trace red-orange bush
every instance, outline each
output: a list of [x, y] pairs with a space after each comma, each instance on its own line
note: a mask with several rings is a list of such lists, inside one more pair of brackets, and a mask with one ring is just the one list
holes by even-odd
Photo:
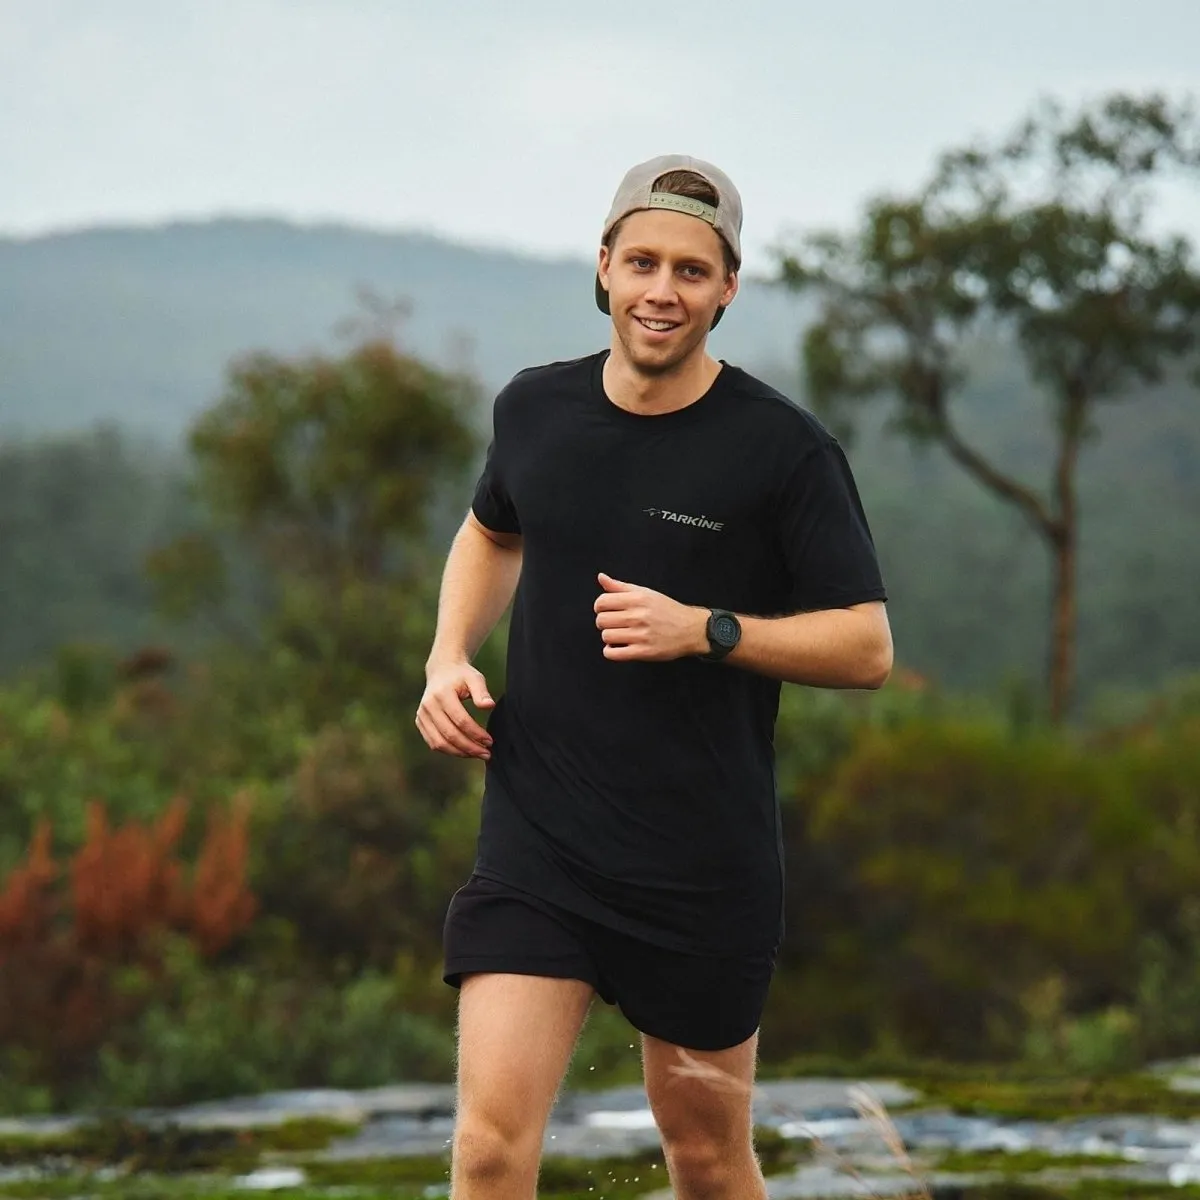
[[202, 956], [211, 957], [223, 950], [252, 921], [257, 905], [246, 884], [247, 806], [243, 798], [229, 811], [210, 809], [206, 833], [190, 873], [177, 855], [186, 824], [187, 804], [177, 797], [152, 824], [111, 828], [103, 804], [91, 803], [87, 815], [88, 838], [67, 866], [59, 866], [52, 854], [52, 827], [44, 821], [38, 825], [25, 863], [10, 874], [0, 894], [0, 1046], [32, 1080], [58, 1086], [85, 1072], [98, 1048], [118, 1025], [134, 1016], [148, 998], [147, 990], [125, 987], [125, 974], [133, 969], [152, 982], [160, 972], [164, 933], [188, 937]]

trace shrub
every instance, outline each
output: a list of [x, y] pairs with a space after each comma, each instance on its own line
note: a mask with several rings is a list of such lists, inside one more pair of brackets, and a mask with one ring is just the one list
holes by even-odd
[[1038, 730], [1016, 737], [995, 724], [917, 721], [893, 730], [868, 733], [811, 802], [805, 833], [826, 860], [830, 890], [811, 899], [802, 919], [814, 933], [803, 955], [784, 958], [785, 987], [798, 1009], [787, 1021], [790, 1037], [821, 1041], [823, 1049], [892, 1050], [963, 1057], [1018, 1053], [1027, 1019], [1021, 1001], [1031, 987], [1055, 973], [1066, 979], [1065, 1011], [1078, 1013], [1130, 1002], [1137, 948], [1148, 922], [1200, 883], [1200, 864], [1194, 839], [1181, 843], [1180, 835], [1196, 818], [1191, 743], [1165, 743], [1151, 749], [1116, 746], [1103, 752]]
[[134, 1017], [145, 999], [144, 980], [155, 978], [161, 967], [163, 937], [172, 932], [187, 937], [202, 955], [215, 956], [245, 929], [255, 913], [255, 902], [245, 886], [247, 810], [239, 803], [230, 811], [210, 810], [207, 831], [190, 878], [174, 855], [186, 821], [186, 805], [178, 799], [152, 824], [111, 828], [101, 804], [87, 806], [88, 837], [66, 870], [52, 856], [52, 829], [47, 821], [39, 824], [25, 864], [10, 873], [0, 896], [0, 1058], [7, 1058], [11, 1072], [61, 1091], [88, 1072], [99, 1047], [120, 1025]]
[[268, 978], [248, 967], [209, 969], [188, 944], [175, 944], [166, 962], [169, 988], [102, 1052], [95, 1098], [117, 1106], [169, 1105], [281, 1089], [315, 1086], [372, 1087], [402, 1080], [448, 1080], [452, 1072], [453, 1040], [448, 1024], [408, 1010], [404, 976], [369, 971], [341, 987], [301, 978]]

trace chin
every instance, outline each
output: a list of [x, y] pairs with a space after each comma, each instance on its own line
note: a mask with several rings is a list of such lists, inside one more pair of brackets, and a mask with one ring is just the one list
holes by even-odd
[[630, 336], [620, 338], [622, 343], [627, 361], [636, 369], [646, 374], [658, 375], [667, 374], [676, 369], [702, 348], [704, 339], [681, 341], [677, 344], [667, 345], [654, 349], [647, 348], [639, 344], [636, 329], [630, 328]]
[[676, 351], [665, 354], [647, 354], [635, 352], [627, 355], [628, 360], [634, 368], [648, 375], [663, 375], [668, 374], [685, 362], [689, 356], [689, 351]]

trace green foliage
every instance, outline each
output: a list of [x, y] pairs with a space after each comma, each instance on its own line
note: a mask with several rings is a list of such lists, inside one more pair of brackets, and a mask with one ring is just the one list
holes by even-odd
[[340, 359], [318, 357], [295, 362], [259, 353], [232, 368], [226, 395], [197, 422], [189, 442], [199, 470], [199, 490], [214, 513], [253, 538], [268, 563], [290, 574], [374, 580], [396, 574], [399, 549], [418, 543], [426, 528], [430, 504], [440, 488], [456, 483], [472, 457], [476, 441], [467, 421], [477, 393], [466, 377], [439, 372], [381, 340], [362, 344]]
[[181, 621], [198, 610], [220, 607], [228, 599], [228, 584], [226, 567], [219, 546], [212, 537], [197, 533], [182, 535], [172, 543], [157, 548], [148, 555], [146, 561], [146, 575], [155, 588], [157, 609], [169, 620]]
[[148, 586], [141, 573], [141, 559], [154, 542], [174, 536], [195, 516], [183, 483], [180, 456], [158, 446], [146, 445], [109, 427], [41, 441], [0, 440], [0, 676], [28, 663], [49, 660], [63, 643], [83, 644], [100, 637], [124, 650], [159, 637], [164, 630], [153, 614]]
[[443, 1025], [408, 1011], [402, 981], [379, 973], [365, 973], [342, 987], [267, 977], [250, 967], [206, 971], [180, 947], [171, 963], [172, 995], [148, 1009], [133, 1028], [102, 1056], [94, 1097], [117, 1107], [171, 1104], [305, 1086], [371, 1087], [401, 1079], [449, 1079], [453, 1056], [452, 1038]]
[[[800, 904], [789, 908], [789, 925], [802, 931], [782, 963], [782, 975], [766, 1025], [767, 1037], [805, 1038], [813, 1048], [958, 1056], [962, 1058], [1067, 1055], [1079, 1070], [1105, 1070], [1127, 1065], [1146, 1048], [1142, 1019], [1135, 1005], [1136, 963], [1149, 929], [1180, 936], [1179, 901], [1200, 885], [1200, 850], [1187, 832], [1200, 814], [1200, 740], [1187, 732], [1146, 740], [1135, 735], [1102, 747], [1037, 729], [1014, 733], [998, 721], [914, 720], [889, 730], [865, 729], [831, 775], [814, 781], [788, 808], [789, 875], [801, 879]], [[1173, 974], [1171, 984], [1144, 985], [1163, 1008], [1176, 986], [1188, 995], [1189, 977]]]
[[267, 911], [292, 923], [302, 942], [322, 962], [342, 964], [346, 969], [387, 965], [403, 947], [428, 956], [438, 951], [442, 919], [449, 896], [470, 875], [478, 817], [478, 786], [456, 793], [414, 790], [404, 765], [406, 754], [394, 729], [371, 726], [361, 712], [348, 722], [323, 728], [305, 748], [289, 780], [259, 806], [253, 884]]

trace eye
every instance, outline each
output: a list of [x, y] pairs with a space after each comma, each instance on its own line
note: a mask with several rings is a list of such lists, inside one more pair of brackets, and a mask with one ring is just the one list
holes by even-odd
[[629, 260], [631, 264], [635, 269], [642, 270], [652, 269], [653, 265], [653, 261], [643, 257], [634, 257]]
[[683, 273], [690, 279], [701, 279], [706, 277], [707, 273], [704, 268], [694, 265], [688, 265], [682, 268]]

